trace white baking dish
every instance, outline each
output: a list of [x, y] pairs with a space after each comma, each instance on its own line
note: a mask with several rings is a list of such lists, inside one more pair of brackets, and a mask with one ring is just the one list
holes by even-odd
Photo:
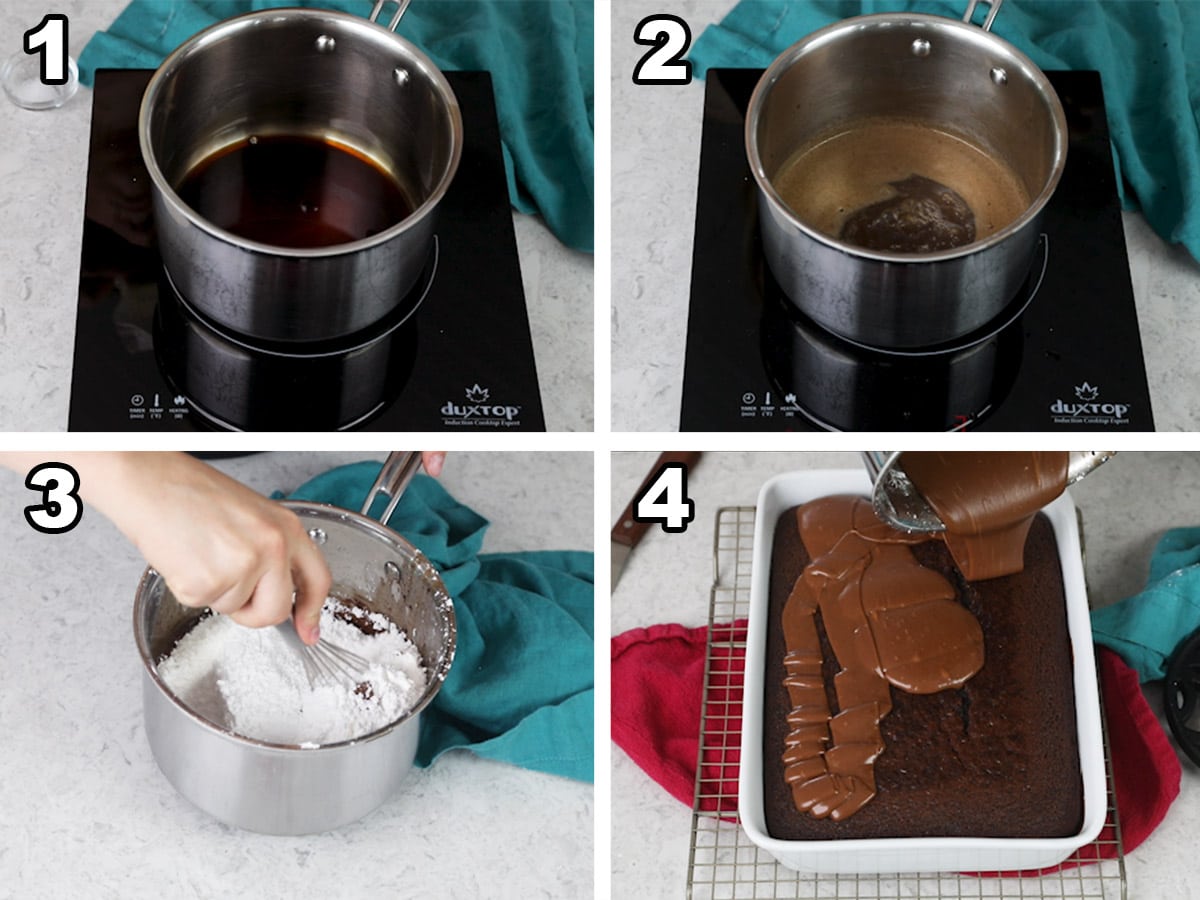
[[767, 834], [763, 804], [763, 775], [762, 722], [768, 598], [773, 537], [778, 517], [787, 509], [822, 496], [845, 493], [869, 495], [871, 485], [864, 470], [796, 471], [769, 480], [760, 490], [756, 516], [747, 643], [739, 785], [739, 817], [750, 839], [785, 866], [804, 871], [824, 873], [877, 873], [1030, 870], [1058, 864], [1078, 848], [1094, 840], [1104, 825], [1107, 807], [1106, 784], [1097, 682], [1075, 507], [1066, 493], [1043, 510], [1050, 520], [1057, 540], [1065, 590], [1067, 618], [1074, 659], [1075, 704], [1083, 783], [1084, 813], [1080, 833], [1069, 837], [1040, 839], [971, 838], [965, 837], [820, 840], [779, 840]]

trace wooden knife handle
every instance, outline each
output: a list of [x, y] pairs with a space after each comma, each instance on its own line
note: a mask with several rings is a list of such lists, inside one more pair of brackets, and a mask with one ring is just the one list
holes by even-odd
[[699, 459], [702, 454], [698, 451], [668, 451], [660, 454], [652, 469], [647, 475], [620, 516], [611, 533], [611, 541], [633, 548], [639, 542], [653, 523], [636, 521], [633, 516], [635, 499], [643, 493], [665, 463], [682, 463], [690, 469]]

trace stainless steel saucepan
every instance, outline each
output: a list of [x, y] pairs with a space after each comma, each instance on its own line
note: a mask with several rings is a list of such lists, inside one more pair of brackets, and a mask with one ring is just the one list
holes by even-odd
[[[972, 0], [963, 22], [913, 12], [852, 17], [813, 33], [784, 51], [764, 73], [749, 103], [745, 127], [746, 156], [756, 185], [764, 255], [770, 270], [791, 302], [823, 328], [853, 341], [881, 348], [930, 347], [960, 338], [991, 322], [1015, 297], [1030, 272], [1040, 234], [1042, 214], [1059, 181], [1066, 159], [1067, 131], [1064, 109], [1047, 78], [1024, 53], [989, 32], [1001, 0], [994, 0], [983, 28], [968, 23], [978, 0]], [[800, 148], [871, 119], [903, 120], [967, 139], [1018, 179], [1030, 201], [1025, 211], [999, 230], [965, 245], [923, 253], [868, 250], [817, 229], [786, 204], [773, 180]]]
[[[916, 488], [903, 468], [903, 451], [862, 451], [861, 455], [872, 484], [872, 504], [878, 518], [896, 529], [911, 533], [938, 533], [945, 530], [946, 525]], [[1070, 451], [1068, 456], [1067, 485], [1074, 484], [1114, 456], [1117, 451]]]
[[[387, 28], [374, 22], [385, 2], [378, 0], [370, 21], [342, 13], [307, 9], [264, 10], [225, 20], [187, 40], [160, 65], [144, 95], [139, 118], [140, 149], [150, 175], [159, 248], [170, 281], [187, 302], [218, 324], [253, 338], [286, 341], [321, 340], [345, 336], [377, 322], [398, 305], [417, 280], [430, 254], [437, 208], [457, 171], [464, 133], [458, 103], [445, 77], [423, 53], [393, 32], [401, 18], [398, 13]], [[412, 213], [375, 234], [350, 242], [317, 247], [280, 246], [247, 239], [209, 221], [181, 199], [177, 189], [198, 164], [240, 144], [262, 136], [306, 137], [342, 146], [393, 178], [413, 208]]]
[[[453, 603], [435, 569], [423, 555], [400, 536], [364, 514], [310, 501], [281, 501], [301, 518], [315, 543], [319, 544], [333, 575], [333, 593], [387, 616], [406, 632], [420, 652], [428, 680], [425, 692], [405, 716], [361, 738], [316, 746], [271, 743], [245, 737], [196, 713], [175, 696], [158, 675], [157, 665], [208, 611], [181, 606], [156, 570], [148, 567], [138, 586], [134, 606], [134, 633], [143, 665], [143, 699], [146, 734], [156, 762], [171, 784], [198, 808], [233, 826], [270, 834], [302, 834], [330, 830], [359, 819], [384, 802], [394, 792], [413, 765], [420, 731], [420, 714], [439, 691], [454, 658], [456, 629]], [[412, 457], [391, 457], [363, 507], [366, 511], [379, 493], [395, 499], [416, 469]]]

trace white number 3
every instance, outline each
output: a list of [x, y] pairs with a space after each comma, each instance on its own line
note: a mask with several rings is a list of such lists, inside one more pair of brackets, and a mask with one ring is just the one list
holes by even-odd
[[24, 508], [24, 515], [31, 527], [43, 533], [58, 534], [68, 532], [77, 525], [84, 509], [77, 492], [80, 486], [78, 474], [72, 467], [63, 463], [47, 462], [38, 465], [29, 472], [24, 485], [31, 490], [40, 492], [42, 503]]

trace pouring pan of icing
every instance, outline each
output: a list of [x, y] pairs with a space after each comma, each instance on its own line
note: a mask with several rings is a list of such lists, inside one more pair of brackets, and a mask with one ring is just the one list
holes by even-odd
[[299, 516], [324, 554], [333, 576], [332, 596], [348, 598], [368, 616], [381, 615], [401, 629], [419, 653], [424, 676], [423, 689], [401, 714], [377, 728], [345, 739], [306, 740], [303, 735], [257, 737], [240, 734], [222, 714], [188, 701], [170, 687], [159, 670], [180, 639], [209, 616], [207, 611], [185, 607], [174, 598], [161, 575], [149, 567], [138, 585], [134, 606], [134, 634], [143, 664], [143, 705], [147, 737], [158, 766], [177, 791], [202, 810], [227, 824], [261, 833], [289, 835], [328, 831], [358, 820], [388, 800], [413, 766], [420, 730], [420, 714], [439, 691], [454, 657], [456, 628], [453, 602], [434, 567], [418, 550], [393, 531], [366, 516], [326, 504], [301, 501], [281, 501]]
[[[1107, 812], [1107, 797], [1098, 693], [1075, 507], [1066, 492], [1041, 510], [1034, 528], [1056, 548], [1029, 574], [1061, 576], [1064, 643], [1057, 662], [1064, 673], [1066, 717], [1033, 722], [1026, 737], [983, 727], [986, 712], [1031, 705], [1040, 715], [1046, 706], [1039, 691], [1021, 701], [1019, 678], [1008, 688], [1006, 665], [1022, 665], [1021, 646], [999, 646], [989, 620], [989, 604], [1009, 603], [1025, 582], [1011, 576], [970, 584], [955, 573], [941, 575], [915, 564], [945, 553], [930, 535], [910, 536], [884, 528], [901, 539], [882, 553], [873, 553], [879, 522], [870, 511], [871, 481], [864, 470], [787, 472], [766, 482], [758, 497], [751, 580], [739, 779], [738, 817], [750, 840], [789, 868], [816, 873], [984, 872], [1030, 870], [1055, 865], [1099, 835]], [[854, 602], [824, 606], [814, 618], [824, 632], [827, 612], [834, 639], [824, 633], [817, 657], [858, 645], [861, 658], [836, 658], [833, 677], [797, 674], [814, 660], [780, 643], [779, 604], [804, 590], [786, 582], [805, 567], [794, 559], [785, 577], [773, 571], [777, 540], [782, 551], [795, 546], [797, 528], [784, 520], [795, 508], [818, 500], [834, 509], [853, 509], [853, 531], [866, 533], [866, 543], [839, 542], [840, 533], [818, 536], [807, 557], [821, 556], [820, 571], [842, 575], [864, 565], [861, 554], [872, 558], [861, 580], [833, 596]], [[1005, 760], [1005, 773], [967, 772], [992, 794], [1032, 811], [1033, 832], [1006, 835], [986, 803], [961, 818], [984, 823], [979, 828], [949, 825], [936, 804], [945, 803], [948, 811], [973, 803], [968, 790], [941, 800], [921, 797], [959, 782], [954, 752], [920, 758], [895, 747], [889, 761], [887, 740], [871, 736], [890, 734], [903, 702], [910, 710], [929, 703], [946, 712], [921, 734], [921, 742], [970, 739], [975, 733], [995, 744], [989, 750]], [[1035, 771], [1042, 752], [1031, 745], [1065, 734], [1079, 791], [1068, 791], [1077, 810], [1068, 826], [1047, 834], [1036, 833], [1042, 810], [1052, 801], [1039, 791], [1047, 773]], [[911, 605], [876, 617], [866, 610], [875, 577], [916, 579], [901, 595], [932, 586], [935, 617], [922, 623]], [[786, 689], [785, 705], [806, 689], [823, 690], [828, 715], [814, 716], [798, 707], [781, 709], [769, 696]], [[945, 604], [972, 606], [983, 637], [982, 662], [945, 651], [949, 634], [966, 649], [975, 646], [969, 617]], [[915, 757], [902, 798], [895, 781], [863, 786], [896, 760]], [[803, 810], [792, 804], [821, 773], [832, 774], [830, 795]], [[884, 708], [879, 729], [861, 714], [872, 691]], [[971, 677], [993, 685], [986, 700], [971, 708]], [[910, 627], [889, 632], [880, 624], [889, 617]], [[944, 663], [943, 684], [930, 684], [927, 676]], [[869, 569], [872, 563], [894, 567], [899, 559], [903, 573]], [[869, 643], [855, 643], [867, 625], [872, 622]], [[879, 695], [882, 674], [890, 682]], [[923, 656], [911, 650], [924, 641]]]

